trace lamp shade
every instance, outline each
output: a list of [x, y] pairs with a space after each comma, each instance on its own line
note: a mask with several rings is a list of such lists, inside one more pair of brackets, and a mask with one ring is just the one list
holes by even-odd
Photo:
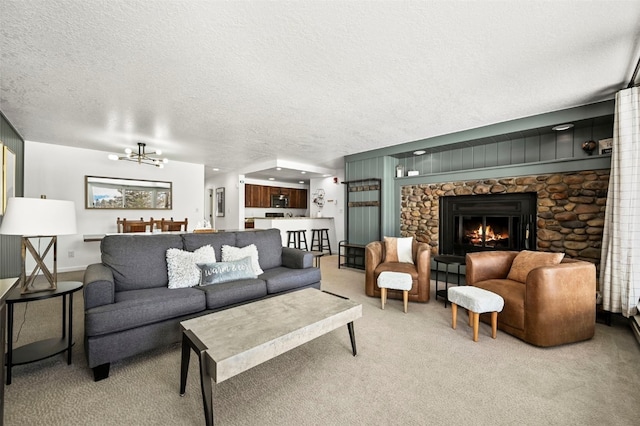
[[12, 197], [8, 199], [7, 206], [0, 228], [0, 234], [5, 235], [38, 236], [51, 236], [77, 234], [75, 205], [72, 201], [35, 198]]

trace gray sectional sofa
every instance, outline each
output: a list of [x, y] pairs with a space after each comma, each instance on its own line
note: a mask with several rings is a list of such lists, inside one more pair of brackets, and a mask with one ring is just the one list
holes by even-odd
[[[158, 234], [121, 234], [105, 236], [101, 243], [101, 263], [87, 266], [84, 277], [85, 335], [84, 342], [87, 360], [96, 381], [108, 378], [110, 363], [156, 348], [179, 342], [181, 338], [179, 321], [279, 294], [310, 287], [320, 288], [321, 271], [313, 265], [313, 253], [282, 246], [279, 229], [264, 230], [210, 233]], [[260, 267], [264, 271], [259, 277], [216, 284], [183, 288], [168, 288], [168, 275], [166, 253], [172, 247], [192, 252], [206, 245], [212, 245], [217, 260], [222, 259], [221, 246], [245, 247], [252, 244], [257, 247]]]

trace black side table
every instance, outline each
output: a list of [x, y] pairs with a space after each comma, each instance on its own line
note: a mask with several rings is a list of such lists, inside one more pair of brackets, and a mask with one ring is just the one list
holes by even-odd
[[[433, 258], [436, 264], [436, 281], [435, 279], [436, 290], [435, 295], [436, 301], [439, 295], [444, 298], [444, 307], [446, 308], [448, 300], [448, 294], [447, 296], [448, 286], [448, 281], [449, 265], [457, 266], [457, 285], [460, 286], [460, 266], [466, 263], [466, 259], [462, 256], [448, 255], [442, 255], [440, 256], [436, 256]], [[438, 290], [438, 280], [439, 264], [442, 263], [445, 265], [445, 281], [444, 279], [445, 289], [443, 290]]]
[[[13, 366], [35, 362], [55, 355], [67, 351], [67, 365], [72, 364], [72, 347], [74, 343], [72, 333], [73, 303], [73, 293], [83, 288], [82, 282], [57, 282], [57, 290], [45, 290], [35, 293], [21, 294], [19, 287], [12, 288], [6, 299], [8, 320], [7, 325], [6, 384], [11, 385], [11, 372]], [[43, 340], [27, 344], [13, 349], [13, 324], [14, 304], [48, 299], [62, 296], [62, 337]]]

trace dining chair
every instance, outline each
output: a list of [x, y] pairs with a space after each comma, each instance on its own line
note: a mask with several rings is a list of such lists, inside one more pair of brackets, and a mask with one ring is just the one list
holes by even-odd
[[176, 221], [172, 218], [169, 220], [165, 220], [164, 217], [161, 221], [161, 224], [160, 228], [162, 232], [177, 231], [187, 232], [188, 220], [186, 217], [184, 221]]
[[153, 218], [150, 219], [150, 221], [145, 221], [141, 216], [140, 220], [129, 220], [125, 218], [121, 219], [119, 218], [117, 219], [118, 233], [128, 233], [143, 232], [147, 232], [147, 227], [149, 227], [149, 230], [152, 230]]

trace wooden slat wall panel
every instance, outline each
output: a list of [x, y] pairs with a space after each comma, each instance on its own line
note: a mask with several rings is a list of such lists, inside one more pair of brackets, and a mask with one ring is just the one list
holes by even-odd
[[[381, 207], [347, 207], [348, 223], [348, 228], [346, 236], [347, 240], [351, 243], [360, 244], [366, 244], [372, 241], [378, 240], [380, 233], [378, 225], [380, 215], [383, 214], [382, 209], [393, 204], [393, 200], [384, 200], [384, 193], [387, 192], [392, 195], [392, 191], [384, 191], [384, 187], [382, 191]], [[347, 163], [346, 166], [345, 181], [350, 181], [373, 178], [379, 178], [383, 179], [383, 186], [387, 180], [393, 186], [393, 180], [388, 176], [385, 180], [385, 159], [382, 157], [372, 159]], [[345, 203], [352, 201], [373, 201], [377, 200], [377, 191], [357, 192], [345, 193]], [[387, 169], [393, 170], [392, 162]]]
[[[0, 141], [16, 154], [16, 196], [22, 196], [24, 192], [23, 188], [24, 180], [24, 140], [13, 127], [3, 114], [0, 111]], [[20, 236], [6, 236], [0, 235], [0, 278], [6, 278], [20, 275], [21, 266], [20, 251]], [[3, 217], [0, 216], [0, 223]]]
[[406, 170], [417, 170], [420, 175], [426, 175], [483, 168], [487, 167], [515, 165], [572, 158], [583, 158], [589, 156], [580, 148], [583, 142], [589, 140], [597, 141], [601, 139], [612, 137], [612, 125], [599, 123], [589, 127], [578, 127], [568, 131], [560, 132], [552, 132], [535, 135], [523, 135], [519, 133], [497, 136], [487, 143], [426, 154], [422, 156], [402, 158], [396, 161]]

